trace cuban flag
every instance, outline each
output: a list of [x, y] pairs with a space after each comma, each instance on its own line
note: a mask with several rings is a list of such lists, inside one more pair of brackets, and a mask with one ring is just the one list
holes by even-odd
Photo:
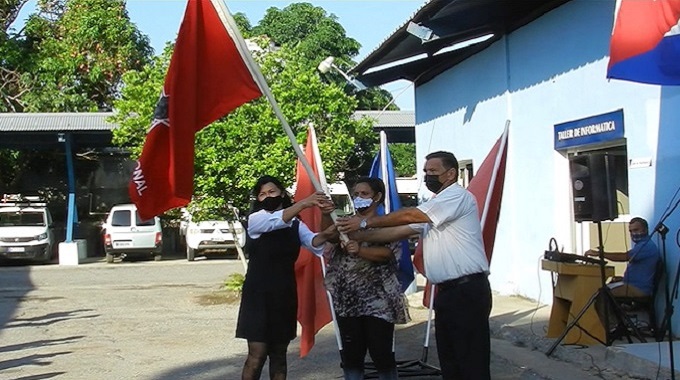
[[651, 84], [668, 85], [680, 85], [680, 0], [618, 0], [616, 15], [610, 46], [610, 57], [607, 74], [607, 78], [612, 78]]

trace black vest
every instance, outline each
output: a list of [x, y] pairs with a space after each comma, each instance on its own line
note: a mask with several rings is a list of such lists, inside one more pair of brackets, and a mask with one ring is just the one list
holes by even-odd
[[294, 266], [296, 260], [299, 255], [301, 244], [299, 236], [299, 221], [294, 219], [292, 226], [268, 232], [255, 239], [247, 237], [246, 248], [249, 255], [248, 269], [244, 285], [244, 289], [264, 291], [275, 290], [292, 290], [296, 289]]

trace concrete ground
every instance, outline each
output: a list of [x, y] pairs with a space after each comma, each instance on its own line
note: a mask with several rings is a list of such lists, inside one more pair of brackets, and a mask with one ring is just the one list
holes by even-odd
[[[164, 257], [164, 261], [122, 262], [107, 264], [100, 259], [90, 259], [78, 266], [43, 265], [39, 266], [15, 265], [0, 267], [0, 379], [32, 380], [37, 379], [151, 379], [155, 380], [192, 379], [238, 379], [247, 349], [244, 341], [233, 338], [238, 307], [237, 300], [229, 300], [221, 289], [228, 274], [244, 272], [240, 262], [232, 259], [199, 260], [191, 263], [181, 258]], [[492, 332], [492, 379], [497, 380], [522, 379], [670, 379], [669, 371], [653, 357], [642, 358], [638, 353], [655, 351], [662, 357], [666, 351], [663, 344], [650, 343], [651, 351], [640, 345], [604, 347], [600, 345], [591, 347], [559, 346], [549, 358], [545, 353], [554, 340], [544, 337], [550, 308], [527, 299], [496, 294], [490, 323]], [[426, 376], [419, 360], [427, 353], [426, 365], [438, 366], [433, 328], [427, 329], [428, 310], [421, 306], [422, 291], [409, 295], [412, 322], [398, 327], [395, 337], [396, 357], [402, 363], [401, 378], [436, 379], [440, 376]], [[289, 379], [316, 380], [341, 378], [337, 345], [332, 324], [319, 331], [314, 349], [306, 358], [298, 358], [298, 340], [293, 341], [289, 349]]]

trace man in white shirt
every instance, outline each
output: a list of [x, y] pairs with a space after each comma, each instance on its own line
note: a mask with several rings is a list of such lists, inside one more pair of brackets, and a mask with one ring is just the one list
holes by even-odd
[[[470, 192], [458, 185], [458, 162], [451, 152], [438, 151], [427, 155], [424, 169], [426, 187], [437, 195], [418, 207], [404, 208], [386, 215], [367, 218], [355, 217], [338, 220], [337, 224], [339, 232], [350, 233], [354, 240], [377, 242], [397, 241], [417, 233], [421, 233], [426, 277], [439, 286], [434, 305], [437, 348], [443, 379], [470, 379], [481, 380], [490, 379], [490, 337], [488, 320], [491, 308], [491, 291], [487, 277], [489, 268], [484, 249], [476, 199]], [[362, 231], [367, 228], [374, 228], [369, 231]]]

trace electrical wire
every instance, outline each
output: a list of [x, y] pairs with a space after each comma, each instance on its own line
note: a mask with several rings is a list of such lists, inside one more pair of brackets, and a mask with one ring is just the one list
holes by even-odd
[[533, 328], [534, 318], [539, 308], [540, 308], [541, 302], [542, 289], [540, 276], [541, 272], [540, 264], [541, 260], [544, 256], [545, 255], [539, 255], [538, 259], [537, 272], [538, 281], [539, 289], [536, 306], [530, 318], [530, 330], [532, 334], [538, 337], [539, 337], [539, 335], [535, 333]]

